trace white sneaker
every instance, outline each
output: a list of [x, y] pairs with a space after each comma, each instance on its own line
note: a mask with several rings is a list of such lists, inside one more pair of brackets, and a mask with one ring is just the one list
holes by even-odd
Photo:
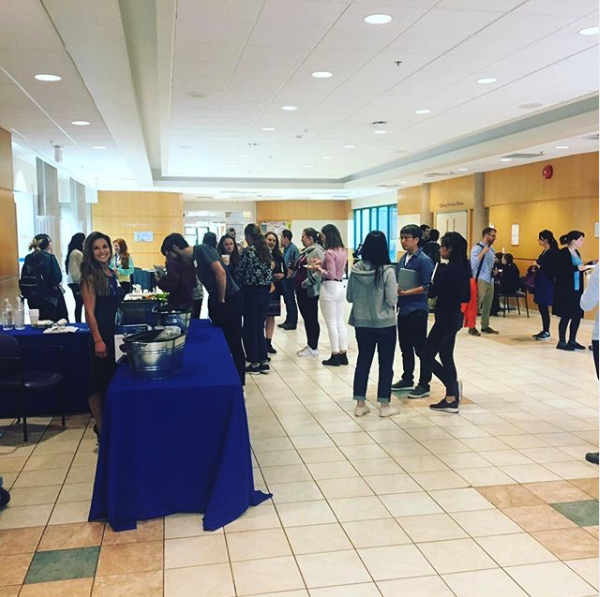
[[370, 412], [370, 408], [366, 404], [362, 406], [356, 406], [354, 410], [354, 414], [356, 417], [360, 417]]
[[382, 417], [387, 417], [399, 414], [400, 411], [395, 407], [391, 405], [388, 403], [389, 404], [384, 404], [380, 407], [379, 416]]
[[311, 348], [307, 345], [301, 350], [297, 352], [297, 356], [302, 357], [314, 357], [318, 356], [319, 352], [317, 348], [315, 350]]

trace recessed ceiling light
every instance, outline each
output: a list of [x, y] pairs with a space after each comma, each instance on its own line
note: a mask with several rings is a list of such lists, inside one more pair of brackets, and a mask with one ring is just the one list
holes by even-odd
[[94, 146], [92, 146], [92, 149], [98, 150], [102, 150], [106, 149], [106, 146], [98, 145]]
[[390, 15], [382, 14], [374, 14], [368, 16], [364, 18], [364, 21], [369, 24], [376, 25], [381, 25], [386, 24], [392, 21], [392, 17]]
[[298, 110], [297, 106], [289, 105], [283, 105], [285, 106], [281, 106], [281, 109], [285, 111], [294, 111]]
[[72, 121], [72, 124], [76, 126], [89, 126], [91, 122], [82, 120], [75, 120], [77, 121]]
[[510, 162], [513, 160], [510, 158], [501, 158], [500, 162]]
[[326, 160], [330, 160], [332, 159], [331, 156], [323, 156], [322, 159]]
[[542, 104], [540, 103], [527, 103], [517, 106], [521, 109], [536, 109], [542, 107]]
[[568, 149], [571, 147], [568, 145], [559, 145], [554, 147], [556, 148], [554, 149]]
[[415, 109], [415, 114], [420, 115], [425, 115], [430, 113], [432, 111], [429, 109], [417, 109], [416, 111]]
[[356, 147], [355, 145], [345, 145], [344, 147], [348, 149], [352, 149]]
[[464, 167], [462, 168], [458, 168], [458, 171], [465, 172], [463, 171], [468, 171], [468, 168]]
[[378, 134], [386, 134], [387, 132], [387, 130], [383, 129], [377, 129], [373, 131], [375, 132], [373, 133]]
[[312, 73], [312, 77], [317, 78], [322, 78], [322, 79], [326, 78], [330, 78], [334, 75], [331, 72], [327, 71], [316, 71]]
[[56, 82], [62, 80], [62, 77], [58, 76], [59, 75], [45, 74], [38, 74], [33, 77], [37, 80], [45, 82]]
[[477, 83], [483, 85], [495, 83], [497, 80], [496, 78], [490, 77], [484, 77], [477, 80]]
[[400, 184], [404, 184], [402, 185], [408, 184], [408, 181], [401, 181]]
[[262, 130], [265, 131], [275, 131], [275, 128], [273, 127], [263, 127]]
[[598, 35], [599, 33], [599, 27], [597, 26], [593, 26], [595, 27], [590, 27], [579, 30], [578, 33], [583, 36], [587, 36]]

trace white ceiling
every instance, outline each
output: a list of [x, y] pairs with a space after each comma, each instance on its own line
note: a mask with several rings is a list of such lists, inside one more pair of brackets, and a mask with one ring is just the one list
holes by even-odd
[[[422, 183], [431, 170], [458, 176], [460, 167], [478, 171], [517, 164], [498, 161], [503, 154], [526, 150], [544, 151], [547, 157], [597, 150], [599, 143], [582, 138], [597, 131], [598, 36], [580, 36], [578, 30], [598, 25], [598, 0], [159, 0], [23, 0], [3, 3], [0, 24], [0, 125], [13, 130], [14, 137], [48, 159], [53, 159], [53, 143], [63, 147], [63, 165], [73, 177], [100, 188], [175, 188], [224, 197], [223, 191], [236, 190], [231, 196], [254, 195], [292, 197], [348, 195], [359, 197], [387, 190], [382, 185]], [[390, 14], [393, 22], [382, 26], [367, 25], [363, 17], [375, 13]], [[32, 78], [39, 72], [63, 76], [59, 83], [41, 83]], [[576, 105], [572, 114], [557, 111], [554, 122], [543, 122], [543, 116], [571, 103]], [[373, 134], [373, 121], [386, 121], [387, 134]], [[332, 71], [330, 79], [314, 79], [312, 71]], [[479, 77], [496, 77], [494, 85], [478, 85]], [[78, 128], [70, 123], [77, 119], [89, 120], [92, 125]], [[297, 112], [281, 111], [282, 105], [298, 106]], [[423, 107], [432, 111], [424, 116], [414, 112]], [[519, 106], [531, 103], [542, 105], [531, 110]], [[554, 150], [565, 143], [570, 150]]]

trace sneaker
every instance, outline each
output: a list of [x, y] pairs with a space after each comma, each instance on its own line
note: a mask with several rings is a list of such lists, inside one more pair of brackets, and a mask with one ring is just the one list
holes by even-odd
[[428, 397], [431, 391], [423, 386], [419, 385], [408, 393], [407, 397], [411, 399], [416, 399]]
[[332, 354], [330, 358], [322, 361], [322, 364], [328, 366], [338, 367], [341, 365], [340, 360], [340, 355], [338, 354]]
[[297, 356], [302, 357], [313, 357], [318, 356], [319, 352], [318, 353], [318, 349], [314, 350], [308, 346], [306, 346], [301, 350], [297, 352]]
[[344, 365], [343, 366], [349, 365], [348, 357], [346, 352], [342, 353], [340, 353], [339, 356], [340, 365]]
[[497, 335], [499, 332], [490, 327], [486, 327], [481, 330], [481, 333]]
[[571, 340], [568, 344], [574, 348], [572, 349], [579, 350], [586, 350], [585, 346], [582, 345], [576, 342], [571, 342]]
[[354, 410], [354, 414], [356, 417], [360, 417], [365, 415], [370, 412], [370, 408], [366, 405], [366, 402], [364, 406], [356, 406]]
[[463, 398], [463, 383], [461, 379], [457, 380], [458, 395], [457, 397], [459, 407], [461, 403]]
[[379, 417], [388, 417], [393, 416], [400, 413], [398, 412], [400, 412], [397, 408], [393, 406], [388, 403], [382, 403], [379, 413]]
[[245, 369], [245, 373], [252, 375], [256, 375], [260, 374], [260, 366], [258, 365], [248, 365]]
[[401, 379], [397, 382], [393, 384], [392, 383], [391, 389], [395, 391], [407, 390], [411, 390], [415, 387], [413, 382], [409, 382]]
[[548, 332], [542, 331], [532, 337], [534, 337], [536, 341], [546, 340], [551, 338], [551, 334]]
[[575, 349], [573, 346], [565, 342], [559, 342], [556, 347], [556, 349], [560, 350], [569, 351], [574, 351]]
[[277, 354], [277, 352], [275, 348], [273, 347], [271, 343], [267, 343], [267, 353], [270, 354]]
[[470, 334], [468, 335], [476, 336], [478, 336], [477, 337], [481, 335], [477, 328], [470, 328], [468, 332]]
[[585, 457], [586, 460], [591, 463], [597, 465], [599, 464], [599, 453], [587, 453]]
[[258, 367], [260, 375], [261, 374], [268, 375], [270, 372], [270, 365], [267, 363], [263, 363], [265, 364], [260, 364]]
[[452, 403], [447, 402], [445, 398], [438, 403], [429, 405], [429, 408], [434, 411], [446, 412], [453, 413], [458, 413], [460, 404], [458, 399], [455, 399]]

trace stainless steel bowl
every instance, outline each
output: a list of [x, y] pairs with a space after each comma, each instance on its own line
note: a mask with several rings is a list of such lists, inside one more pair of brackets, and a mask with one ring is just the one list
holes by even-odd
[[161, 340], [154, 340], [159, 335], [160, 329], [149, 332], [144, 332], [124, 337], [128, 361], [133, 374], [137, 377], [154, 380], [170, 376], [182, 366], [186, 337], [185, 333], [175, 339]]
[[156, 326], [160, 327], [175, 326], [179, 327], [182, 331], [187, 332], [190, 326], [192, 311], [192, 309], [188, 307], [171, 307], [166, 305], [154, 307], [152, 311], [157, 320]]

